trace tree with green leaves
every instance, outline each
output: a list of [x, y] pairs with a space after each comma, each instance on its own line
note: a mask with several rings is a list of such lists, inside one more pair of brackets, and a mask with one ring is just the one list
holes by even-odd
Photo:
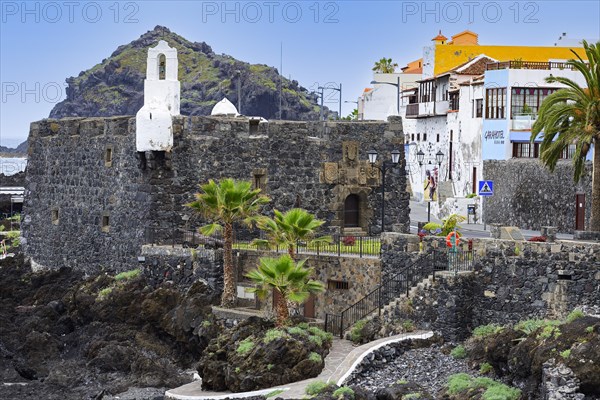
[[247, 181], [238, 181], [227, 177], [218, 183], [211, 179], [207, 184], [200, 185], [201, 192], [195, 194], [196, 200], [186, 205], [199, 212], [210, 223], [200, 228], [200, 232], [205, 235], [210, 235], [223, 229], [224, 247], [224, 287], [221, 302], [222, 307], [233, 308], [236, 302], [236, 283], [233, 264], [232, 250], [233, 240], [233, 223], [241, 223], [251, 226], [258, 218], [263, 206], [271, 200], [267, 196], [260, 195], [261, 189], [252, 189], [252, 184]]
[[588, 61], [584, 61], [575, 51], [571, 50], [576, 57], [566, 62], [574, 69], [582, 74], [588, 88], [584, 88], [569, 78], [554, 76], [546, 77], [546, 83], [561, 83], [567, 87], [550, 94], [543, 102], [540, 107], [537, 119], [532, 128], [531, 139], [532, 143], [542, 132], [542, 141], [540, 147], [540, 160], [553, 172], [564, 150], [575, 144], [575, 150], [573, 158], [575, 183], [580, 180], [585, 169], [586, 157], [593, 144], [592, 206], [589, 230], [594, 231], [600, 231], [600, 42], [589, 44], [583, 40], [583, 45]]
[[393, 62], [391, 58], [387, 58], [383, 57], [379, 61], [375, 62], [374, 66], [372, 70], [377, 73], [394, 73], [396, 68], [398, 67], [398, 64]]
[[326, 236], [316, 237], [317, 230], [324, 224], [324, 221], [316, 219], [312, 214], [303, 209], [295, 208], [283, 213], [274, 209], [274, 218], [265, 217], [260, 219], [257, 224], [259, 228], [265, 232], [268, 238], [267, 240], [257, 239], [253, 244], [267, 246], [271, 245], [284, 246], [287, 250], [291, 258], [295, 259], [296, 247], [299, 241], [305, 242], [309, 246], [316, 245], [322, 243], [331, 243], [332, 240], [330, 236]]
[[310, 294], [321, 292], [325, 290], [323, 283], [310, 279], [314, 270], [304, 267], [306, 259], [297, 263], [287, 254], [277, 258], [261, 258], [258, 268], [249, 272], [246, 276], [256, 284], [255, 288], [250, 289], [250, 291], [256, 293], [260, 299], [265, 299], [269, 293], [276, 290], [279, 294], [276, 305], [277, 326], [281, 327], [285, 325], [289, 318], [289, 314], [288, 301], [298, 303], [302, 303], [307, 300]]

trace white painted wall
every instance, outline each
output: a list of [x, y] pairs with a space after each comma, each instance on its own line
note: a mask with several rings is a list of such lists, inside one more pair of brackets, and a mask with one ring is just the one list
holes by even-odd
[[[359, 114], [362, 109], [363, 120], [386, 120], [389, 115], [398, 115], [397, 110], [397, 104], [398, 90], [397, 86], [388, 84], [373, 84], [373, 90], [362, 95], [362, 107], [359, 107]], [[380, 82], [387, 82], [397, 84], [400, 78], [400, 90], [416, 87], [416, 81], [421, 78], [421, 74], [404, 74], [400, 73], [390, 74], [377, 74], [376, 72], [373, 76], [373, 81]]]
[[[158, 45], [148, 50], [147, 65], [147, 75], [144, 81], [144, 105], [136, 115], [136, 145], [137, 151], [170, 151], [173, 145], [172, 122], [172, 116], [179, 115], [180, 111], [180, 83], [178, 79], [178, 68], [177, 49], [169, 47], [166, 42], [161, 40]], [[163, 80], [159, 79], [159, 64], [161, 55], [165, 55], [165, 75]]]

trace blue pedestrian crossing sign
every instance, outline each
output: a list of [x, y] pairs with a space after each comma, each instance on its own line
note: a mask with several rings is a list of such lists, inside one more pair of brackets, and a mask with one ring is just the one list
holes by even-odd
[[489, 180], [478, 181], [479, 195], [482, 196], [491, 196], [494, 194], [493, 185], [493, 181]]

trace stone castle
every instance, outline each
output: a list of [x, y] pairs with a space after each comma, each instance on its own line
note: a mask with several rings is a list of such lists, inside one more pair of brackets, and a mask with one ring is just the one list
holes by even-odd
[[[381, 205], [385, 201], [385, 226], [388, 231], [409, 232], [409, 198], [404, 171], [404, 138], [401, 119], [391, 117], [388, 122], [312, 122], [266, 121], [262, 118], [239, 116], [231, 104], [219, 103], [210, 117], [188, 117], [179, 115], [179, 83], [177, 79], [177, 51], [161, 41], [156, 47], [149, 50], [147, 75], [144, 86], [145, 104], [135, 117], [45, 119], [31, 124], [23, 226], [24, 250], [34, 265], [48, 268], [71, 267], [88, 271], [101, 269], [126, 270], [136, 264], [142, 245], [148, 242], [148, 231], [167, 237], [184, 226], [191, 229], [202, 224], [185, 205], [193, 199], [199, 184], [225, 177], [250, 180], [273, 200], [268, 207], [284, 210], [299, 206], [324, 219], [330, 232], [373, 234], [381, 232]], [[376, 149], [382, 159], [388, 159], [392, 150], [400, 151], [400, 164], [387, 172], [385, 198], [381, 195], [381, 172], [367, 161], [366, 151]]]

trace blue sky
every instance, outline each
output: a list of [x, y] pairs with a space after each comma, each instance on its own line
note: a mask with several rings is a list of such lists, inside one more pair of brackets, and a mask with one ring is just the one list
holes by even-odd
[[[283, 43], [283, 75], [299, 81], [302, 86], [310, 89], [328, 83], [343, 83], [343, 100], [355, 100], [372, 79], [371, 66], [382, 57], [390, 57], [401, 65], [420, 57], [423, 46], [427, 46], [440, 29], [447, 37], [466, 29], [479, 33], [479, 44], [502, 45], [553, 45], [564, 31], [569, 38], [600, 38], [600, 1], [345, 1], [170, 1], [83, 1], [27, 2], [2, 0], [0, 26], [0, 79], [2, 86], [0, 109], [0, 145], [15, 146], [27, 138], [30, 122], [47, 117], [53, 106], [64, 97], [65, 79], [93, 66], [108, 56], [120, 45], [128, 43], [158, 25], [163, 25], [191, 41], [205, 41], [217, 53], [224, 53], [246, 62], [280, 66], [280, 47]], [[346, 102], [341, 111], [347, 115], [355, 105]], [[330, 103], [330, 107], [337, 111], [337, 103]]]

